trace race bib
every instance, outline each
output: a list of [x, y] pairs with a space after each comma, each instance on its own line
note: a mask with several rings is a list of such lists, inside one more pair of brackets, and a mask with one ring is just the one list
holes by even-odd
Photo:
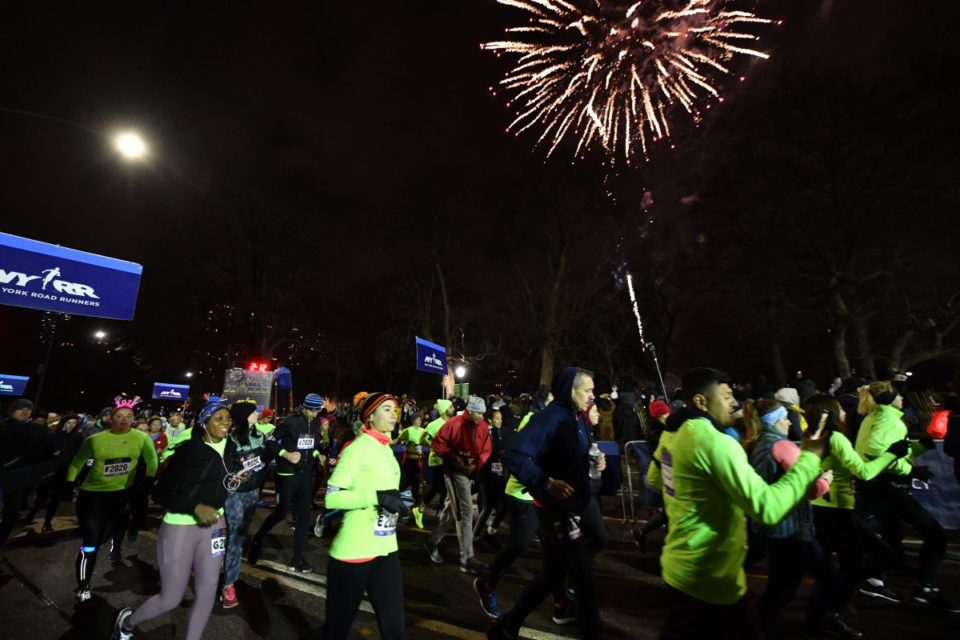
[[314, 448], [315, 439], [311, 436], [300, 436], [297, 441], [297, 448], [301, 450], [306, 450]]
[[243, 471], [258, 471], [264, 468], [264, 466], [259, 456], [252, 456], [243, 460]]
[[671, 496], [675, 496], [674, 483], [674, 475], [672, 465], [672, 456], [670, 452], [665, 449], [662, 452], [661, 469], [661, 473], [663, 488], [666, 493]]
[[397, 522], [399, 518], [399, 514], [389, 512], [384, 509], [380, 509], [374, 531], [374, 536], [390, 536], [395, 535]]
[[418, 455], [422, 455], [423, 451], [423, 447], [421, 445], [417, 445], [415, 448], [415, 453]]
[[131, 465], [131, 458], [117, 458], [115, 459], [109, 459], [104, 461], [104, 465], [103, 476], [108, 477], [113, 477], [126, 475], [129, 473]]
[[217, 558], [224, 555], [226, 547], [226, 533], [225, 529], [218, 529], [212, 532], [211, 541], [211, 557]]
[[496, 462], [491, 463], [491, 473], [496, 476], [503, 476], [503, 467], [502, 463]]

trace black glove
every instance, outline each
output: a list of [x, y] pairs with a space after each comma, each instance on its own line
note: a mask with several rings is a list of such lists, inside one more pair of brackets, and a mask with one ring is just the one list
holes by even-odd
[[409, 510], [403, 501], [399, 490], [394, 489], [386, 491], [377, 491], [377, 497], [378, 505], [391, 513], [400, 514], [404, 514]]
[[906, 456], [910, 450], [910, 443], [908, 439], [904, 439], [893, 443], [889, 446], [886, 452], [894, 454], [898, 459]]
[[927, 466], [915, 465], [911, 469], [910, 477], [916, 479], [927, 482], [934, 477], [934, 475]]
[[919, 443], [924, 446], [928, 450], [935, 450], [936, 446], [934, 439], [929, 436], [925, 436], [919, 439]]
[[60, 489], [61, 493], [60, 494], [61, 501], [66, 502], [72, 502], [74, 498], [74, 489], [75, 483], [71, 481], [64, 481]]

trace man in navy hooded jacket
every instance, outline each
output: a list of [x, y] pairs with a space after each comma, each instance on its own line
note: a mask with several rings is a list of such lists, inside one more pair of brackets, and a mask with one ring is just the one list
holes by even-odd
[[[543, 549], [543, 565], [541, 571], [526, 588], [516, 605], [497, 620], [488, 632], [489, 639], [515, 639], [523, 622], [553, 591], [551, 586], [568, 579], [576, 592], [576, 616], [582, 638], [597, 639], [601, 637], [601, 625], [592, 570], [593, 560], [604, 544], [604, 530], [594, 483], [589, 476], [590, 435], [583, 414], [594, 398], [594, 382], [591, 372], [568, 366], [556, 376], [551, 387], [555, 401], [532, 418], [526, 428], [519, 432], [503, 455], [506, 467], [534, 498]], [[554, 611], [555, 622], [569, 618], [569, 614]], [[599, 467], [603, 471], [605, 463], [601, 455]]]

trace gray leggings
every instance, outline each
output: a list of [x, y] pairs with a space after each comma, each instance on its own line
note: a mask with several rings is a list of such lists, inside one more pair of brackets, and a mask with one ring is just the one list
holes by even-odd
[[226, 525], [222, 517], [212, 527], [202, 527], [195, 525], [172, 525], [164, 522], [160, 528], [157, 546], [157, 562], [161, 578], [161, 592], [149, 599], [134, 612], [127, 622], [132, 627], [178, 607], [184, 596], [192, 569], [194, 573], [194, 584], [195, 600], [191, 609], [185, 640], [199, 640], [215, 604], [226, 539], [221, 540], [215, 556], [213, 549], [213, 539], [225, 536]]

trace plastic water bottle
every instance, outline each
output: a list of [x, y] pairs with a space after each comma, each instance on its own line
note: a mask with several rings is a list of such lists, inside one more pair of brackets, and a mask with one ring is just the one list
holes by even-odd
[[589, 458], [589, 477], [592, 479], [600, 479], [602, 474], [599, 468], [599, 462], [601, 453], [596, 442], [593, 442], [588, 452]]

